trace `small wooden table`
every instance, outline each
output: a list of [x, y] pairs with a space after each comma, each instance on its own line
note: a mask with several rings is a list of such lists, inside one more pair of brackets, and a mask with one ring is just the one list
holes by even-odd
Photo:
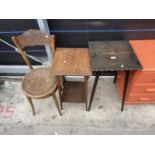
[[90, 44], [89, 45], [90, 59], [92, 71], [95, 76], [95, 78], [91, 95], [89, 106], [88, 110], [90, 110], [92, 102], [95, 92], [99, 77], [99, 76], [104, 75], [105, 72], [115, 72], [115, 77], [114, 82], [116, 81], [117, 73], [117, 71], [122, 70], [123, 70], [127, 73], [126, 74], [124, 82], [123, 96], [122, 101], [121, 111], [123, 111], [124, 107], [124, 102], [125, 100], [128, 83], [129, 78], [130, 74], [130, 71], [143, 69], [133, 50], [129, 42], [127, 41], [92, 41], [88, 43]]
[[[56, 75], [57, 75], [58, 83], [58, 88], [60, 97], [61, 109], [63, 109], [62, 102], [75, 102], [73, 103], [85, 102], [86, 104], [86, 111], [87, 109], [87, 84], [88, 76], [92, 75], [89, 57], [88, 48], [57, 48], [54, 57], [52, 67], [52, 73]], [[84, 76], [84, 81], [67, 81], [65, 78], [62, 83], [61, 77], [64, 76]]]

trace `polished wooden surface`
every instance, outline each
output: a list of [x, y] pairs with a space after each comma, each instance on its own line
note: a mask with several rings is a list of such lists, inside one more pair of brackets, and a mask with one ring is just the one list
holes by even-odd
[[53, 61], [52, 68], [52, 73], [56, 75], [71, 75], [75, 76], [78, 75], [85, 76], [90, 75], [92, 74], [91, 70], [89, 57], [89, 53], [87, 48], [57, 48], [55, 54]]
[[89, 43], [90, 59], [92, 70], [93, 71], [109, 71], [126, 70], [138, 70], [142, 69], [141, 65], [134, 52], [129, 42], [127, 41], [90, 41]]

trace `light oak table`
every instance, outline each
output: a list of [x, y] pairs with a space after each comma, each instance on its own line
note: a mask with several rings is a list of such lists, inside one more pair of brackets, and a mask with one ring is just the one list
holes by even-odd
[[[57, 75], [58, 88], [59, 92], [60, 98], [61, 109], [63, 109], [62, 103], [65, 102], [79, 103], [84, 102], [85, 104], [85, 108], [87, 111], [87, 92], [88, 94], [87, 88], [88, 78], [91, 74], [92, 75], [90, 63], [88, 48], [57, 48], [55, 54], [52, 65], [52, 73], [56, 75]], [[84, 80], [82, 81], [70, 81], [66, 80], [65, 76], [84, 76]]]

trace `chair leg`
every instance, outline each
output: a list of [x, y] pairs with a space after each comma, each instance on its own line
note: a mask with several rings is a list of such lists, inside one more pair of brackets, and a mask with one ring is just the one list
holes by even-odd
[[55, 94], [56, 93], [52, 94], [53, 99], [58, 111], [60, 116], [62, 115], [59, 105], [58, 101]]
[[33, 115], [35, 115], [35, 109], [31, 98], [26, 96], [27, 99], [31, 107]]

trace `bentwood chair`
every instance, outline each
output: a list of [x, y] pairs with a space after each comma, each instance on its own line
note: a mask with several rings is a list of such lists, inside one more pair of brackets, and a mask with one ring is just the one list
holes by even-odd
[[39, 46], [49, 45], [51, 47], [52, 51], [52, 57], [54, 57], [55, 49], [55, 36], [53, 35], [51, 36], [38, 30], [32, 29], [30, 30], [24, 32], [24, 33], [17, 37], [13, 36], [12, 39], [17, 48], [25, 62], [28, 66], [30, 68], [30, 72], [24, 76], [21, 86], [22, 86], [22, 89], [30, 105], [31, 106], [33, 115], [35, 115], [35, 109], [32, 100], [32, 98], [37, 99], [44, 98], [52, 96], [57, 109], [60, 115], [62, 115], [59, 105], [58, 101], [55, 94], [57, 90], [58, 86], [57, 85], [56, 76], [54, 76], [51, 72], [51, 67], [33, 69], [33, 68], [29, 60], [24, 51], [25, 46], [26, 47]]

